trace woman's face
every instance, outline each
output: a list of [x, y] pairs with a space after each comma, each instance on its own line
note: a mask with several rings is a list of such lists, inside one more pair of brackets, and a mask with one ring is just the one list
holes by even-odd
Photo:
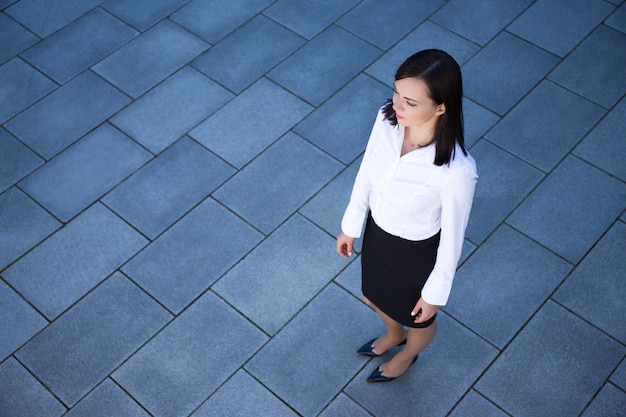
[[436, 117], [445, 112], [445, 104], [437, 104], [428, 96], [428, 88], [425, 82], [418, 78], [411, 77], [398, 80], [395, 81], [393, 100], [393, 107], [399, 124], [405, 127], [418, 126], [436, 122]]

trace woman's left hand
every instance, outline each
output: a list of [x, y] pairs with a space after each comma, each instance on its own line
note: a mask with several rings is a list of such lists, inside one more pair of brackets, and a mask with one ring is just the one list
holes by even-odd
[[439, 306], [429, 304], [420, 297], [420, 298], [411, 313], [414, 318], [415, 316], [414, 323], [421, 323], [426, 321], [433, 317], [439, 310]]

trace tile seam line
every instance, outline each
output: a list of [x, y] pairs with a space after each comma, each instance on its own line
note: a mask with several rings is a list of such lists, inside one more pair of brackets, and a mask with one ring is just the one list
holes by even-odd
[[57, 403], [61, 405], [65, 410], [63, 414], [67, 413], [72, 407], [69, 406], [61, 400], [61, 398], [54, 393], [47, 384], [31, 371], [29, 367], [18, 358], [17, 354], [12, 354], [11, 356], [7, 357], [5, 361], [0, 362], [0, 364], [5, 364], [11, 358], [17, 362], [34, 380], [38, 382], [40, 387], [44, 389], [48, 394], [52, 396]]

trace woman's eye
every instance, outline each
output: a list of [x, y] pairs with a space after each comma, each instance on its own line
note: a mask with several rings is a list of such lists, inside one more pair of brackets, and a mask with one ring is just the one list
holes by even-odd
[[407, 101], [407, 105], [411, 107], [415, 107], [417, 105], [410, 102]]

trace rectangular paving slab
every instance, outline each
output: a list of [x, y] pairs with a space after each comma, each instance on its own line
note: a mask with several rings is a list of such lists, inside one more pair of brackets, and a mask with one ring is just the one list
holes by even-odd
[[123, 267], [123, 271], [171, 311], [178, 313], [186, 307], [262, 240], [262, 235], [212, 199], [207, 199], [182, 219]]
[[577, 317], [567, 313], [565, 309], [550, 300], [481, 378], [476, 385], [478, 391], [512, 415], [578, 415], [601, 386], [606, 378], [619, 362], [626, 352], [626, 348]]
[[93, 73], [88, 70], [62, 86], [5, 124], [7, 129], [45, 158], [49, 159], [97, 126], [124, 106], [130, 101], [128, 97]]
[[101, 9], [97, 8], [58, 31], [21, 55], [26, 60], [60, 84], [64, 83], [111, 53], [139, 34], [123, 22], [107, 13]]
[[169, 21], [165, 20], [133, 40], [94, 66], [93, 70], [131, 96], [137, 98], [188, 62], [206, 50], [209, 45], [190, 33]]
[[109, 207], [151, 239], [155, 238], [208, 195], [234, 171], [231, 167], [185, 136], [107, 195], [103, 200]]
[[40, 169], [19, 183], [20, 187], [63, 222], [67, 222], [139, 168], [153, 156], [109, 124], [103, 124], [64, 151]]
[[274, 334], [298, 312], [300, 308], [315, 296], [339, 271], [346, 262], [336, 254], [334, 240], [298, 214], [290, 219], [251, 253], [247, 256], [213, 286], [213, 290], [234, 306], [246, 316], [269, 334]]
[[177, 318], [114, 373], [113, 378], [154, 416], [186, 416], [195, 409], [232, 374], [257, 350], [266, 342], [267, 337], [249, 322], [212, 293], [207, 293]]
[[2, 273], [3, 277], [49, 319], [55, 318], [119, 267], [144, 246], [148, 241], [101, 204], [97, 203], [71, 222]]
[[65, 405], [72, 406], [117, 367], [134, 351], [144, 343], [172, 318], [164, 309], [121, 274], [116, 273], [23, 347], [16, 355], [24, 365], [46, 385]]

